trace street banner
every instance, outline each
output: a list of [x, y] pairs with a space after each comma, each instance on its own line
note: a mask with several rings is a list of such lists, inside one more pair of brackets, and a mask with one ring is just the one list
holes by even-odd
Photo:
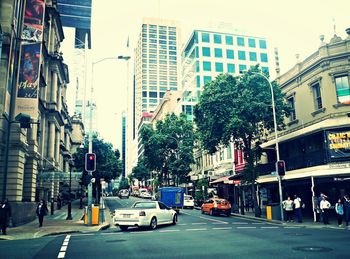
[[328, 151], [331, 159], [332, 158], [341, 158], [350, 157], [350, 131], [327, 131], [327, 139]]
[[38, 100], [39, 90], [40, 68], [41, 51], [43, 31], [43, 25], [45, 5], [45, 0], [27, 0], [25, 7], [22, 35], [21, 50], [17, 83], [16, 105], [15, 110], [15, 116], [21, 113], [30, 115], [32, 119], [38, 119]]

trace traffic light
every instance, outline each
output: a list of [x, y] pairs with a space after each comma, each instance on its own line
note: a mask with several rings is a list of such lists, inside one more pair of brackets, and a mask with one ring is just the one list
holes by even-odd
[[277, 172], [279, 176], [284, 176], [285, 174], [285, 162], [284, 160], [280, 160], [276, 162]]
[[96, 154], [94, 153], [86, 153], [85, 156], [85, 170], [89, 172], [94, 172], [96, 169]]

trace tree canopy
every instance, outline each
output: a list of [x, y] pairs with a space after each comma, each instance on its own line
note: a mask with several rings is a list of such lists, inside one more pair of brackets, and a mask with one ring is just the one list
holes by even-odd
[[141, 137], [144, 150], [144, 165], [151, 171], [158, 172], [159, 180], [167, 180], [168, 184], [170, 176], [171, 176], [175, 184], [178, 184], [185, 181], [187, 175], [191, 170], [190, 165], [194, 162], [193, 157], [193, 150], [195, 137], [193, 131], [193, 125], [191, 121], [188, 121], [184, 114], [177, 116], [173, 113], [171, 114], [167, 114], [163, 121], [157, 121], [155, 129], [154, 129], [149, 125], [145, 125], [141, 130]]
[[[96, 155], [96, 172], [92, 175], [99, 179], [104, 178], [104, 180], [108, 182], [112, 179], [117, 178], [121, 174], [122, 168], [120, 158], [120, 154], [119, 150], [113, 150], [113, 147], [111, 143], [104, 142], [104, 140], [99, 137], [97, 133], [93, 135], [92, 143], [93, 151]], [[87, 176], [87, 172], [85, 172], [85, 154], [88, 153], [88, 139], [85, 139], [84, 144], [84, 148], [78, 149], [76, 153], [73, 156], [75, 163], [75, 167], [77, 171], [83, 171], [83, 181], [84, 185], [87, 185], [89, 181], [89, 177]]]

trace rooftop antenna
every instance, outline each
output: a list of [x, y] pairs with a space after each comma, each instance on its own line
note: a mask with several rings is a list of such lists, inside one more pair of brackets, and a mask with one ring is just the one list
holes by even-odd
[[333, 18], [333, 25], [334, 35], [336, 35], [336, 24], [334, 16]]

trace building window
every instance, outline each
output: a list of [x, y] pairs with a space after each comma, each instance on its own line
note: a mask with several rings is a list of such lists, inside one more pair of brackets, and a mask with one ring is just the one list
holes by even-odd
[[267, 54], [265, 53], [260, 53], [260, 56], [261, 62], [268, 62]]
[[312, 88], [313, 95], [315, 107], [315, 110], [318, 110], [322, 108], [322, 100], [321, 96], [320, 85], [318, 81], [317, 83], [316, 83], [311, 86]]
[[199, 72], [200, 70], [200, 68], [199, 61], [196, 61], [196, 72]]
[[215, 62], [215, 68], [216, 72], [223, 72], [223, 63], [219, 62]]
[[242, 37], [237, 37], [237, 45], [240, 46], [245, 46], [244, 38]]
[[157, 92], [149, 92], [149, 97], [153, 98], [157, 98]]
[[210, 57], [210, 48], [208, 47], [202, 47], [202, 54], [203, 56]]
[[242, 73], [242, 72], [247, 70], [247, 66], [242, 64], [240, 64], [239, 67], [239, 72]]
[[147, 91], [143, 91], [142, 94], [143, 97], [147, 97]]
[[228, 35], [225, 36], [226, 45], [233, 45], [233, 37]]
[[222, 42], [222, 40], [221, 35], [217, 34], [214, 34], [214, 43], [221, 44]]
[[290, 107], [290, 113], [289, 117], [290, 121], [292, 121], [296, 120], [295, 102], [295, 100], [294, 96], [292, 96], [288, 98], [288, 103]]
[[233, 64], [229, 64], [228, 62], [227, 67], [227, 72], [230, 73], [235, 73], [235, 65]]
[[350, 93], [349, 80], [348, 76], [344, 75], [345, 76], [341, 76], [335, 77], [336, 90], [337, 98], [338, 103], [350, 104]]
[[227, 159], [232, 159], [232, 152], [231, 145], [230, 143], [227, 147]]
[[204, 81], [204, 85], [205, 84], [208, 82], [212, 81], [212, 77], [210, 76], [205, 76], [203, 77]]
[[222, 58], [222, 49], [220, 48], [216, 48], [214, 49], [215, 57], [220, 58]]
[[200, 76], [197, 75], [196, 78], [196, 83], [198, 89], [200, 86]]
[[207, 61], [203, 61], [203, 70], [206, 71], [211, 71], [211, 62]]
[[256, 52], [249, 52], [249, 57], [250, 61], [257, 61], [257, 56]]
[[248, 46], [252, 48], [255, 48], [256, 47], [256, 43], [255, 39], [249, 38], [248, 41]]
[[245, 51], [238, 51], [238, 59], [241, 60], [246, 60], [246, 58]]
[[266, 45], [266, 41], [264, 40], [259, 40], [259, 47], [262, 49], [266, 49], [267, 48]]
[[264, 74], [268, 75], [269, 73], [269, 68], [267, 67], [262, 66], [262, 68], [261, 69]]
[[211, 36], [207, 33], [202, 33], [202, 42], [208, 42], [209, 43], [210, 42], [210, 38], [208, 37]]
[[233, 50], [231, 49], [227, 49], [226, 52], [226, 58], [230, 59], [234, 59], [234, 57]]

